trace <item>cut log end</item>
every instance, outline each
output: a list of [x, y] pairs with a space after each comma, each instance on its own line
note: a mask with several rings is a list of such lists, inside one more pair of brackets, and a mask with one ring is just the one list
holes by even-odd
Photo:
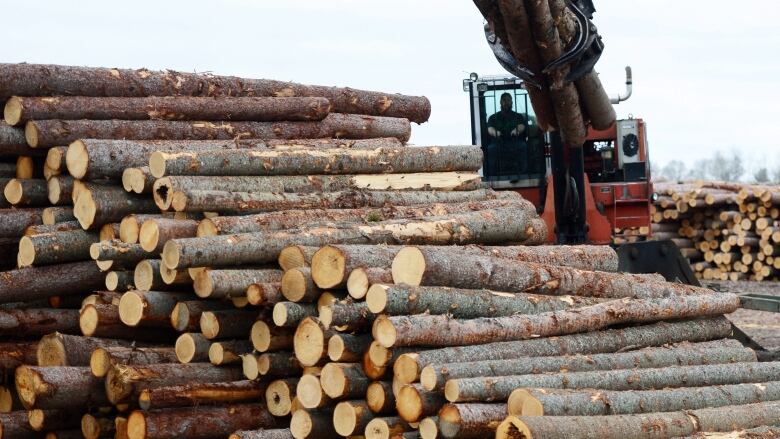
[[283, 380], [276, 380], [269, 384], [266, 390], [266, 403], [270, 413], [275, 416], [286, 416], [291, 413], [292, 401], [293, 396], [290, 391], [290, 387], [287, 381]]
[[211, 295], [214, 290], [214, 286], [209, 270], [202, 270], [194, 279], [193, 288], [197, 296], [201, 298], [207, 298]]
[[260, 376], [259, 367], [258, 362], [259, 364], [258, 358], [253, 354], [245, 354], [241, 355], [242, 363], [242, 371], [245, 377], [250, 380], [255, 380]]
[[379, 314], [383, 312], [387, 304], [387, 294], [388, 286], [380, 284], [375, 284], [370, 287], [366, 295], [366, 302], [369, 310], [375, 314]]
[[83, 335], [88, 336], [93, 336], [99, 326], [99, 315], [94, 305], [87, 305], [81, 310], [79, 318], [79, 326], [81, 331]]
[[17, 179], [11, 179], [6, 185], [3, 192], [5, 197], [7, 201], [13, 205], [15, 205], [21, 202], [23, 195], [23, 188], [21, 182]]
[[125, 324], [132, 327], [137, 326], [142, 321], [144, 312], [145, 304], [143, 297], [139, 292], [131, 291], [122, 295], [119, 304], [119, 312], [120, 320]]
[[402, 383], [406, 384], [415, 382], [419, 378], [420, 370], [417, 361], [417, 354], [411, 353], [400, 355], [393, 365], [394, 376]]
[[386, 404], [387, 398], [392, 396], [386, 394], [384, 385], [380, 382], [372, 382], [368, 387], [366, 393], [366, 402], [369, 408], [375, 413], [379, 413]]
[[333, 422], [336, 432], [342, 436], [350, 436], [356, 434], [356, 430], [358, 425], [360, 415], [355, 407], [350, 401], [344, 401], [337, 404], [333, 413]]
[[157, 248], [159, 240], [159, 227], [156, 221], [152, 220], [148, 220], [143, 222], [138, 232], [138, 240], [142, 248], [143, 249], [148, 252], [153, 252]]
[[180, 363], [190, 363], [195, 357], [197, 353], [197, 343], [192, 334], [187, 333], [178, 337], [175, 343], [175, 354]]
[[208, 355], [210, 363], [214, 365], [219, 365], [223, 364], [225, 357], [225, 351], [223, 345], [220, 343], [212, 343], [208, 351]]
[[395, 327], [390, 320], [386, 316], [382, 315], [375, 320], [372, 330], [375, 340], [383, 346], [387, 348], [393, 347], [397, 339], [397, 332]]
[[322, 390], [321, 383], [319, 377], [311, 374], [304, 374], [300, 379], [297, 385], [296, 394], [299, 401], [304, 408], [311, 409], [322, 407], [329, 400]]
[[[440, 428], [439, 424], [436, 419], [431, 417], [427, 417], [420, 421], [418, 428], [421, 439], [435, 439], [440, 437]], [[448, 438], [451, 437], [458, 437], [456, 436], [448, 436], [444, 434], [443, 429], [441, 434]]]
[[174, 269], [179, 268], [178, 266], [180, 258], [180, 250], [178, 245], [173, 241], [167, 241], [163, 248], [162, 255], [162, 260], [165, 266], [169, 268]]
[[86, 175], [88, 171], [89, 159], [88, 151], [86, 145], [80, 140], [76, 140], [69, 145], [66, 154], [66, 165], [70, 174], [77, 179], [83, 179]]
[[13, 396], [10, 389], [5, 387], [0, 387], [0, 413], [8, 413], [12, 411], [13, 407]]
[[360, 267], [351, 271], [347, 279], [347, 291], [350, 296], [356, 299], [363, 299], [366, 295], [370, 287], [368, 276], [364, 267]]
[[36, 349], [37, 358], [38, 362], [38, 366], [67, 366], [67, 358], [64, 345], [60, 338], [59, 334], [56, 333], [45, 336], [40, 340]]
[[217, 227], [214, 222], [210, 219], [204, 219], [199, 222], [196, 233], [196, 237], [200, 237], [215, 236], [219, 235], [219, 231]]
[[171, 313], [171, 324], [174, 329], [181, 332], [186, 330], [190, 321], [190, 311], [187, 305], [183, 303], [179, 302], [174, 307]]
[[[331, 361], [337, 362], [341, 359], [344, 354], [345, 348], [344, 340], [340, 336], [336, 335], [329, 338], [327, 351], [329, 357]], [[323, 310], [330, 309], [326, 306]], [[322, 320], [322, 312], [320, 317]]]
[[303, 366], [314, 366], [321, 360], [326, 347], [325, 333], [318, 321], [311, 318], [305, 318], [298, 326], [294, 335], [294, 348], [295, 356]]
[[159, 268], [160, 272], [160, 276], [163, 282], [167, 285], [170, 285], [177, 281], [178, 273], [176, 269], [169, 268], [164, 264], [160, 264]]
[[170, 195], [170, 206], [177, 212], [183, 212], [187, 210], [188, 200], [187, 194], [182, 191], [174, 191], [172, 195]]
[[160, 209], [164, 211], [170, 209], [172, 202], [172, 193], [170, 179], [166, 177], [167, 178], [158, 178], [153, 185], [152, 192], [155, 203]]
[[106, 376], [111, 366], [111, 359], [110, 355], [108, 351], [102, 348], [96, 348], [92, 353], [90, 357], [90, 367], [92, 374], [96, 377], [101, 378]]
[[61, 196], [61, 185], [59, 179], [55, 176], [53, 176], [47, 180], [47, 193], [49, 202], [54, 205], [58, 204], [60, 200]]
[[34, 121], [28, 121], [25, 126], [25, 138], [29, 146], [33, 148], [37, 147], [39, 144], [39, 129], [35, 125]]
[[399, 416], [407, 422], [418, 422], [423, 415], [424, 410], [422, 397], [419, 392], [414, 386], [408, 385], [404, 385], [398, 392], [396, 400], [396, 406]]
[[138, 263], [135, 268], [133, 281], [136, 288], [142, 291], [148, 291], [152, 289], [154, 281], [155, 268], [151, 262], [147, 260], [145, 260]]
[[35, 248], [34, 244], [32, 240], [29, 236], [25, 236], [20, 239], [19, 244], [18, 256], [17, 260], [20, 267], [28, 267], [33, 265], [35, 260]]
[[85, 189], [79, 192], [79, 194], [74, 204], [74, 215], [82, 227], [86, 230], [90, 229], [94, 223], [97, 211], [97, 207], [93, 197], [90, 191]]
[[325, 246], [315, 253], [312, 259], [312, 277], [317, 286], [324, 289], [336, 287], [342, 283], [347, 276], [346, 269], [346, 257], [337, 247]]
[[306, 256], [299, 246], [290, 246], [282, 249], [278, 257], [278, 262], [283, 271], [287, 271], [295, 268], [307, 266]]
[[265, 322], [259, 320], [254, 323], [250, 331], [250, 338], [255, 349], [259, 352], [265, 352], [270, 348], [272, 335], [270, 328]]
[[460, 395], [459, 382], [456, 380], [448, 380], [445, 385], [444, 390], [444, 394], [446, 399], [451, 402], [459, 401]]
[[314, 428], [314, 421], [309, 413], [305, 410], [297, 410], [292, 416], [290, 423], [290, 429], [291, 433], [294, 438], [310, 438]]
[[166, 162], [166, 154], [158, 151], [154, 151], [150, 156], [149, 163], [149, 168], [152, 175], [156, 178], [162, 178], [165, 176]]
[[348, 380], [344, 370], [335, 363], [328, 363], [322, 368], [320, 380], [324, 393], [332, 398], [338, 398], [342, 396], [348, 387]]
[[45, 426], [46, 414], [44, 410], [38, 409], [35, 409], [28, 411], [28, 422], [31, 428], [35, 431], [42, 431]]
[[19, 366], [15, 372], [15, 384], [19, 398], [25, 408], [29, 409], [35, 406], [37, 395], [37, 387], [42, 384], [37, 372], [27, 366]]
[[206, 311], [201, 314], [200, 323], [200, 328], [203, 335], [205, 337], [208, 339], [212, 339], [216, 338], [219, 334], [220, 330], [220, 324], [216, 314], [210, 311]]
[[420, 286], [425, 270], [425, 258], [421, 250], [415, 247], [405, 247], [399, 251], [392, 263], [391, 269], [393, 280], [395, 284], [404, 284], [412, 286]]
[[85, 439], [97, 439], [101, 437], [101, 433], [104, 437], [106, 432], [102, 429], [100, 420], [94, 416], [90, 414], [84, 414], [81, 419], [81, 430], [82, 434]]
[[387, 421], [381, 418], [375, 418], [370, 421], [366, 427], [365, 432], [365, 439], [389, 439], [392, 433]]
[[307, 283], [308, 285], [306, 274], [297, 269], [286, 270], [281, 280], [282, 292], [287, 299], [293, 302], [298, 302], [304, 299], [307, 292]]
[[22, 100], [18, 97], [14, 96], [7, 100], [4, 109], [4, 119], [7, 124], [11, 126], [16, 126], [21, 122], [23, 110]]
[[126, 243], [133, 244], [138, 243], [139, 239], [140, 232], [140, 228], [138, 223], [138, 219], [133, 215], [129, 215], [120, 220], [119, 231], [119, 239]]
[[432, 391], [439, 387], [440, 383], [435, 368], [429, 365], [423, 368], [420, 374], [420, 383], [425, 390]]
[[515, 416], [508, 416], [505, 420], [498, 425], [495, 437], [498, 439], [515, 439], [513, 438], [532, 439], [535, 437], [524, 422]]
[[144, 439], [147, 437], [146, 424], [146, 420], [143, 411], [133, 411], [128, 418], [127, 423], [127, 437], [133, 439]]

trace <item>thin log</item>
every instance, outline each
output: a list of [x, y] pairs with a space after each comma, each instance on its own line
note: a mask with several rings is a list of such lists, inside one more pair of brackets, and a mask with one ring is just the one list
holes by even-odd
[[287, 378], [273, 381], [268, 386], [265, 393], [265, 401], [267, 402], [269, 411], [273, 416], [286, 416], [290, 414], [292, 409], [292, 402], [295, 397], [295, 392], [298, 378]]
[[364, 397], [370, 382], [363, 372], [362, 367], [359, 363], [327, 363], [322, 369], [321, 382], [323, 390], [330, 398], [337, 399], [343, 399]]
[[364, 401], [356, 401], [343, 401], [337, 404], [334, 409], [333, 418], [334, 427], [337, 433], [345, 437], [362, 434], [370, 421], [375, 418]]
[[294, 437], [288, 427], [283, 429], [271, 429], [249, 430], [241, 430], [233, 432], [228, 439], [293, 439]]
[[252, 346], [250, 340], [235, 340], [233, 341], [225, 341], [212, 343], [208, 352], [209, 361], [216, 366], [241, 363], [241, 355], [252, 351]]
[[213, 175], [217, 176], [264, 175], [291, 175], [413, 173], [460, 171], [475, 171], [482, 167], [482, 152], [478, 147], [468, 146], [458, 146], [438, 147], [434, 146], [413, 148], [379, 148], [372, 150], [330, 149], [313, 151], [305, 150], [272, 151], [254, 150], [219, 150], [175, 153], [155, 152], [150, 156], [149, 165], [152, 174], [158, 178], [170, 175]]
[[357, 300], [364, 299], [371, 286], [375, 284], [389, 284], [393, 283], [392, 272], [389, 268], [369, 267], [359, 267], [351, 271], [347, 279], [347, 290], [350, 297]]
[[49, 202], [53, 205], [70, 205], [72, 202], [72, 193], [74, 185], [74, 181], [72, 177], [68, 176], [53, 176], [47, 180], [47, 195]]
[[430, 392], [426, 391], [418, 384], [408, 384], [402, 386], [397, 395], [397, 402], [396, 404], [399, 416], [404, 420], [408, 422], [416, 422], [420, 420], [424, 417], [433, 415], [439, 412], [439, 411], [446, 402], [439, 392]]
[[115, 420], [109, 417], [97, 416], [87, 413], [82, 416], [81, 421], [81, 437], [85, 439], [98, 439], [102, 437], [112, 437], [116, 431]]
[[249, 402], [261, 398], [265, 392], [265, 385], [255, 381], [242, 381], [188, 384], [150, 389], [146, 389], [141, 392], [139, 398], [139, 406], [144, 410], [151, 410], [163, 408], [198, 406], [203, 404], [212, 405], [221, 405], [227, 403]]
[[420, 382], [426, 390], [442, 390], [448, 379], [471, 378], [483, 376], [497, 376], [520, 375], [546, 372], [612, 370], [638, 368], [659, 368], [664, 366], [685, 365], [738, 363], [755, 361], [755, 352], [732, 339], [727, 339], [709, 342], [695, 343], [683, 343], [676, 345], [646, 348], [629, 352], [608, 353], [588, 355], [556, 356], [548, 356], [513, 359], [477, 361], [472, 362], [433, 364], [427, 366], [421, 371]]
[[176, 438], [205, 439], [216, 437], [227, 437], [234, 431], [244, 429], [269, 428], [281, 426], [281, 422], [272, 416], [264, 405], [256, 404], [229, 404], [224, 406], [175, 408], [144, 411], [133, 411], [128, 418], [128, 439], [172, 439]]
[[274, 325], [270, 325], [258, 319], [252, 326], [250, 333], [250, 338], [255, 349], [259, 352], [264, 352], [286, 350], [293, 348], [293, 332], [288, 328], [281, 328]]
[[317, 410], [310, 410], [299, 410], [293, 413], [290, 423], [290, 429], [293, 436], [297, 439], [321, 438], [326, 439], [336, 439], [342, 437], [335, 431], [332, 420], [332, 410], [323, 409]]
[[201, 314], [200, 325], [203, 334], [208, 340], [245, 337], [258, 317], [257, 310], [219, 310], [205, 311]]
[[429, 364], [434, 364], [488, 360], [515, 359], [529, 357], [616, 352], [627, 347], [637, 348], [656, 346], [687, 341], [694, 342], [701, 342], [725, 338], [731, 336], [731, 324], [723, 317], [669, 323], [663, 322], [656, 324], [556, 337], [470, 346], [464, 346], [422, 351], [411, 354], [405, 353], [393, 363], [394, 376], [404, 383], [411, 383], [419, 378], [421, 370]]
[[149, 347], [98, 347], [92, 353], [90, 359], [90, 368], [93, 375], [99, 378], [103, 378], [113, 366], [120, 364], [125, 365], [146, 365], [166, 363], [174, 363], [178, 362], [174, 348], [168, 347], [161, 347], [157, 348]]
[[275, 325], [281, 327], [296, 328], [301, 321], [308, 317], [316, 316], [318, 312], [317, 306], [314, 304], [306, 303], [284, 302], [279, 302], [274, 305], [273, 310], [273, 320]]
[[283, 271], [273, 269], [243, 270], [218, 270], [206, 269], [199, 273], [195, 279], [194, 284], [194, 290], [198, 297], [213, 299], [223, 299], [245, 295], [248, 287], [253, 284], [258, 283], [270, 283], [282, 281]]
[[267, 121], [322, 120], [329, 112], [330, 104], [326, 98], [302, 97], [195, 97], [184, 96], [166, 97], [148, 97], [134, 98], [66, 96], [48, 97], [22, 97], [14, 96], [6, 102], [4, 112], [6, 123], [13, 126], [32, 120], [57, 119], [75, 120], [79, 119], [102, 120], [114, 119], [131, 120], [202, 120]]
[[208, 352], [210, 348], [211, 342], [200, 333], [184, 333], [179, 336], [175, 343], [175, 351], [178, 361], [185, 364], [192, 362], [203, 362], [208, 361]]
[[37, 338], [53, 332], [59, 332], [73, 334], [78, 334], [78, 311], [67, 309], [31, 309], [14, 309], [0, 310], [0, 336], [9, 337], [16, 340], [20, 339]]
[[409, 138], [412, 130], [409, 120], [401, 118], [378, 117], [331, 113], [321, 121], [264, 122], [198, 121], [122, 120], [64, 120], [58, 119], [30, 121], [25, 124], [25, 137], [31, 148], [42, 148], [67, 144], [83, 138], [150, 140], [229, 140], [236, 137], [282, 139], [343, 137], [354, 139], [363, 139], [381, 137], [394, 137], [405, 143]]
[[77, 221], [69, 221], [48, 225], [33, 225], [26, 228], [24, 232], [24, 236], [31, 236], [40, 234], [60, 232], [76, 230], [81, 230], [81, 227]]
[[170, 322], [173, 328], [180, 332], [190, 332], [199, 329], [200, 319], [202, 313], [206, 311], [225, 310], [233, 308], [232, 304], [216, 301], [190, 300], [185, 300], [177, 303], [171, 312]]
[[328, 339], [328, 356], [331, 361], [336, 362], [360, 362], [363, 354], [368, 348], [372, 341], [372, 337], [368, 334], [357, 335], [343, 334], [336, 334]]
[[112, 222], [119, 222], [125, 216], [132, 213], [156, 213], [158, 209], [153, 200], [143, 197], [137, 197], [127, 193], [121, 187], [105, 186], [104, 187], [87, 189], [80, 193], [74, 205], [74, 214], [84, 229], [88, 229]]
[[19, 266], [24, 267], [56, 264], [86, 260], [91, 245], [99, 241], [98, 233], [82, 230], [70, 230], [22, 237], [19, 243]]
[[7, 201], [14, 206], [23, 207], [29, 207], [44, 206], [49, 205], [47, 180], [43, 179], [37, 179], [29, 178], [25, 179], [15, 178], [6, 183], [4, 187], [3, 193]]
[[367, 425], [365, 431], [365, 435], [366, 439], [389, 439], [395, 435], [405, 433], [409, 427], [400, 417], [379, 417], [371, 420]]
[[507, 404], [447, 404], [438, 413], [438, 424], [442, 437], [447, 438], [477, 439], [494, 436], [497, 426], [505, 419], [507, 412]]
[[391, 413], [395, 410], [396, 404], [395, 396], [392, 387], [392, 383], [383, 381], [374, 381], [368, 387], [366, 393], [366, 399], [368, 406], [373, 412], [378, 414], [387, 413]]
[[130, 192], [138, 194], [145, 194], [152, 193], [154, 184], [156, 180], [147, 166], [141, 166], [139, 167], [127, 168], [122, 172], [121, 183], [126, 192]]
[[[104, 283], [103, 275], [93, 262], [75, 262], [48, 266], [23, 268], [4, 272], [0, 276], [0, 303], [27, 302], [57, 296], [63, 296], [81, 294], [86, 291], [101, 289]], [[55, 284], [57, 288], [52, 288]]]
[[131, 327], [140, 326], [170, 327], [170, 315], [177, 303], [191, 297], [186, 293], [174, 293], [154, 291], [130, 291], [122, 295], [119, 305], [119, 314], [123, 323]]
[[344, 302], [339, 302], [329, 305], [320, 307], [319, 314], [320, 321], [327, 327], [333, 327], [337, 330], [342, 331], [360, 331], [369, 328], [375, 320], [375, 315], [372, 314], [365, 302], [354, 302], [346, 301]]
[[74, 216], [72, 207], [49, 207], [40, 211], [40, 221], [45, 225], [51, 225], [63, 222], [76, 220], [75, 216]]
[[53, 333], [42, 337], [36, 348], [37, 362], [37, 366], [88, 366], [90, 361], [91, 354], [93, 350], [99, 347], [130, 346], [130, 342], [119, 340], [77, 336], [58, 333]]
[[418, 123], [426, 122], [430, 113], [430, 103], [427, 98], [346, 88], [299, 84], [291, 82], [198, 74], [172, 71], [160, 71], [83, 67], [37, 64], [2, 64], [0, 68], [4, 80], [0, 90], [0, 97], [7, 98], [13, 96], [70, 95], [77, 89], [80, 96], [111, 96], [132, 97], [155, 96], [256, 96], [282, 97], [307, 96], [327, 98], [335, 112], [405, 117]]
[[291, 352], [274, 352], [272, 353], [262, 353], [257, 359], [257, 367], [259, 375], [271, 377], [285, 377], [299, 374], [303, 370], [299, 362]]
[[180, 238], [195, 237], [198, 225], [198, 221], [194, 220], [163, 218], [152, 218], [144, 221], [140, 228], [139, 235], [139, 242], [144, 250], [151, 252], [161, 252], [165, 243], [171, 239]]

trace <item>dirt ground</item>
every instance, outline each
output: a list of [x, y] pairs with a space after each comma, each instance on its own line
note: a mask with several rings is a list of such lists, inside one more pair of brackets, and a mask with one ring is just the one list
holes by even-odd
[[[775, 313], [741, 309], [728, 316], [733, 323], [766, 349], [773, 350], [780, 350], [780, 313]], [[744, 281], [732, 282], [709, 281], [704, 282], [706, 286], [721, 291], [726, 291], [738, 293], [748, 293], [780, 296], [780, 282], [748, 282]]]

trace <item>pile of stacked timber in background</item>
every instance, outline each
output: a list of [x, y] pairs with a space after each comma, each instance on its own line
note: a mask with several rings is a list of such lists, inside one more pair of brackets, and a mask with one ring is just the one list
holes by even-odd
[[780, 274], [780, 202], [780, 187], [721, 182], [705, 182], [700, 181], [680, 184], [656, 183], [655, 188], [658, 198], [653, 207], [652, 222], [653, 239], [672, 239], [690, 261], [697, 277], [708, 280], [751, 280], [755, 281], [776, 280]]
[[[294, 360], [289, 353], [244, 357], [244, 371], [250, 374], [279, 360], [278, 371], [295, 369], [300, 375], [280, 380], [283, 410], [293, 412], [289, 427], [294, 438], [353, 436], [445, 438], [526, 437], [555, 438], [587, 437], [612, 438], [646, 437], [643, 418], [659, 423], [655, 438], [685, 436], [704, 431], [729, 431], [775, 424], [780, 410], [780, 385], [777, 381], [780, 363], [757, 363], [755, 352], [730, 339], [731, 327], [723, 316], [740, 306], [737, 295], [665, 282], [657, 275], [617, 274], [617, 255], [608, 247], [439, 246], [329, 245], [285, 268], [280, 288], [286, 300], [274, 306], [274, 322], [281, 327], [300, 320], [292, 337]], [[698, 425], [681, 410], [694, 410], [707, 420]], [[311, 248], [290, 247], [284, 253], [311, 254]], [[287, 350], [290, 331], [277, 334]]]
[[[475, 4], [487, 22], [488, 40], [502, 65], [524, 80], [540, 128], [546, 131], [559, 131], [564, 142], [572, 146], [582, 146], [586, 140], [588, 123], [596, 129], [607, 129], [616, 121], [616, 113], [594, 69], [573, 83], [566, 78], [572, 70], [569, 62], [558, 68], [545, 68], [557, 60], [571, 47], [575, 45], [582, 34], [578, 28], [577, 19], [564, 0], [534, 1], [528, 0], [474, 0]], [[512, 67], [500, 53], [514, 58], [525, 72]]]

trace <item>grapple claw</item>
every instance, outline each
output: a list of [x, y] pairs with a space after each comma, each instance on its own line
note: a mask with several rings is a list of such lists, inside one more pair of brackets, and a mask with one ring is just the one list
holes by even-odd
[[570, 82], [578, 80], [590, 72], [599, 59], [604, 49], [604, 45], [595, 25], [591, 21], [595, 9], [591, 0], [566, 0], [567, 7], [572, 11], [576, 19], [577, 29], [577, 34], [571, 45], [562, 56], [546, 65], [542, 72], [547, 73], [560, 68], [571, 63], [571, 69], [565, 80]]
[[535, 78], [535, 74], [530, 70], [520, 64], [506, 47], [500, 39], [490, 28], [489, 24], [486, 23], [484, 29], [486, 38], [489, 45], [500, 65], [506, 70], [524, 81], [525, 84], [540, 88], [542, 87]]

